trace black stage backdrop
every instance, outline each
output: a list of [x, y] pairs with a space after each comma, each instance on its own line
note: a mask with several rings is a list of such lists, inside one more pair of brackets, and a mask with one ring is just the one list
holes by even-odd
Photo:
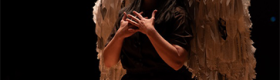
[[[19, 0], [4, 3], [4, 14], [0, 19], [4, 18], [1, 31], [1, 50], [1, 80], [65, 80], [69, 79], [80, 80], [99, 80], [100, 73], [98, 67], [99, 60], [97, 60], [96, 43], [95, 25], [92, 19], [92, 7], [94, 6], [95, 0], [73, 1], [31, 1]], [[256, 51], [255, 56], [257, 60], [257, 66], [256, 68], [257, 76], [256, 80], [279, 80], [279, 4], [278, 0], [272, 0], [268, 1], [260, 0], [252, 0], [250, 9], [251, 19], [253, 23], [252, 34], [251, 40], [252, 38], [255, 43]]]

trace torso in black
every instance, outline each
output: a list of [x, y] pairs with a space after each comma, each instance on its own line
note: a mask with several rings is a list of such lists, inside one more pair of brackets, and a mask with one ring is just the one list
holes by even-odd
[[[191, 78], [191, 73], [187, 70], [185, 66], [183, 66], [180, 70], [176, 71], [173, 69], [162, 60], [151, 43], [148, 37], [140, 32], [138, 32], [129, 37], [124, 39], [123, 46], [122, 48], [120, 57], [123, 68], [127, 70], [127, 74], [121, 79], [124, 80], [190, 80]], [[188, 51], [190, 48], [189, 42], [192, 37], [191, 32], [190, 26], [188, 26], [189, 24], [189, 19], [186, 18], [186, 14], [184, 10], [180, 7], [176, 7], [172, 14], [174, 14], [174, 17], [168, 21], [164, 23], [158, 24], [154, 24], [155, 28], [162, 37], [166, 39], [169, 43], [178, 45], [182, 47]], [[109, 38], [108, 41], [110, 41], [114, 35], [114, 30], [112, 34]], [[143, 16], [148, 15], [152, 15], [150, 14], [145, 14], [144, 12]], [[115, 31], [117, 30], [116, 28]]]

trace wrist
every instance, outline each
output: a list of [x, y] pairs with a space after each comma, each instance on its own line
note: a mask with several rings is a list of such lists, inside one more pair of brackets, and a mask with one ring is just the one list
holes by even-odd
[[114, 38], [118, 40], [118, 41], [121, 40], [122, 40], [126, 37], [121, 36], [121, 35], [117, 30], [115, 37]]
[[147, 36], [149, 37], [156, 33], [158, 31], [154, 28], [151, 29], [147, 31]]
[[120, 41], [124, 39], [124, 37], [123, 37], [118, 33], [117, 33], [114, 38], [119, 41]]

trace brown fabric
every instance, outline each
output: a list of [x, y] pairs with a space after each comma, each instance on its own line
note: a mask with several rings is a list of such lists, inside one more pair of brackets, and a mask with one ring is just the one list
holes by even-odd
[[[127, 70], [127, 74], [125, 75], [130, 75], [130, 73], [134, 73], [159, 72], [171, 75], [173, 73], [184, 74], [181, 76], [184, 76], [189, 75], [189, 79], [191, 79], [191, 73], [187, 71], [186, 67], [182, 67], [181, 70], [183, 73], [179, 71], [177, 71], [177, 72], [167, 65], [161, 58], [158, 54], [146, 35], [143, 34], [139, 32], [136, 33], [129, 37], [124, 39], [123, 46], [122, 48], [120, 57], [123, 68]], [[189, 20], [186, 15], [187, 15], [184, 10], [180, 7], [176, 7], [176, 8], [173, 12], [174, 18], [171, 19], [167, 22], [159, 24], [155, 24], [156, 29], [162, 37], [172, 44], [175, 44], [180, 46], [187, 50], [189, 50], [190, 46], [189, 42], [192, 37], [191, 32], [191, 30], [189, 24]], [[113, 30], [110, 37], [109, 36], [107, 44], [114, 36], [115, 32], [116, 32], [119, 25], [116, 25]], [[145, 12], [142, 16], [146, 16]], [[149, 15], [151, 14], [146, 14]], [[190, 74], [185, 74], [188, 73]]]

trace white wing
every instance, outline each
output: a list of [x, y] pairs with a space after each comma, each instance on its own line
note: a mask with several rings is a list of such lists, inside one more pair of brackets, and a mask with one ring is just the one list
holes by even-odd
[[[100, 80], [120, 80], [121, 78], [126, 72], [122, 67], [121, 63], [119, 61], [117, 65], [111, 68], [106, 68], [103, 61], [102, 54], [105, 44], [118, 18], [118, 14], [122, 4], [123, 0], [97, 0], [94, 7], [93, 8], [93, 19], [96, 25], [96, 31], [95, 31], [98, 37], [97, 43], [97, 47], [96, 49], [98, 53], [98, 59], [100, 60], [99, 64], [99, 68], [101, 73], [100, 76]], [[126, 0], [124, 5], [128, 5], [131, 1], [130, 0]]]
[[250, 5], [250, 0], [187, 0], [190, 5], [190, 10], [194, 10], [189, 14], [193, 14], [193, 18], [194, 22], [192, 26], [193, 36], [193, 40], [191, 40], [191, 50], [189, 60], [185, 64], [188, 68], [193, 74], [193, 77], [195, 77], [199, 80], [250, 80], [254, 79], [256, 76], [255, 70], [256, 65], [256, 61], [254, 55], [256, 49], [252, 46], [253, 42], [250, 38], [250, 33], [251, 33], [250, 29], [252, 25], [248, 8]]

